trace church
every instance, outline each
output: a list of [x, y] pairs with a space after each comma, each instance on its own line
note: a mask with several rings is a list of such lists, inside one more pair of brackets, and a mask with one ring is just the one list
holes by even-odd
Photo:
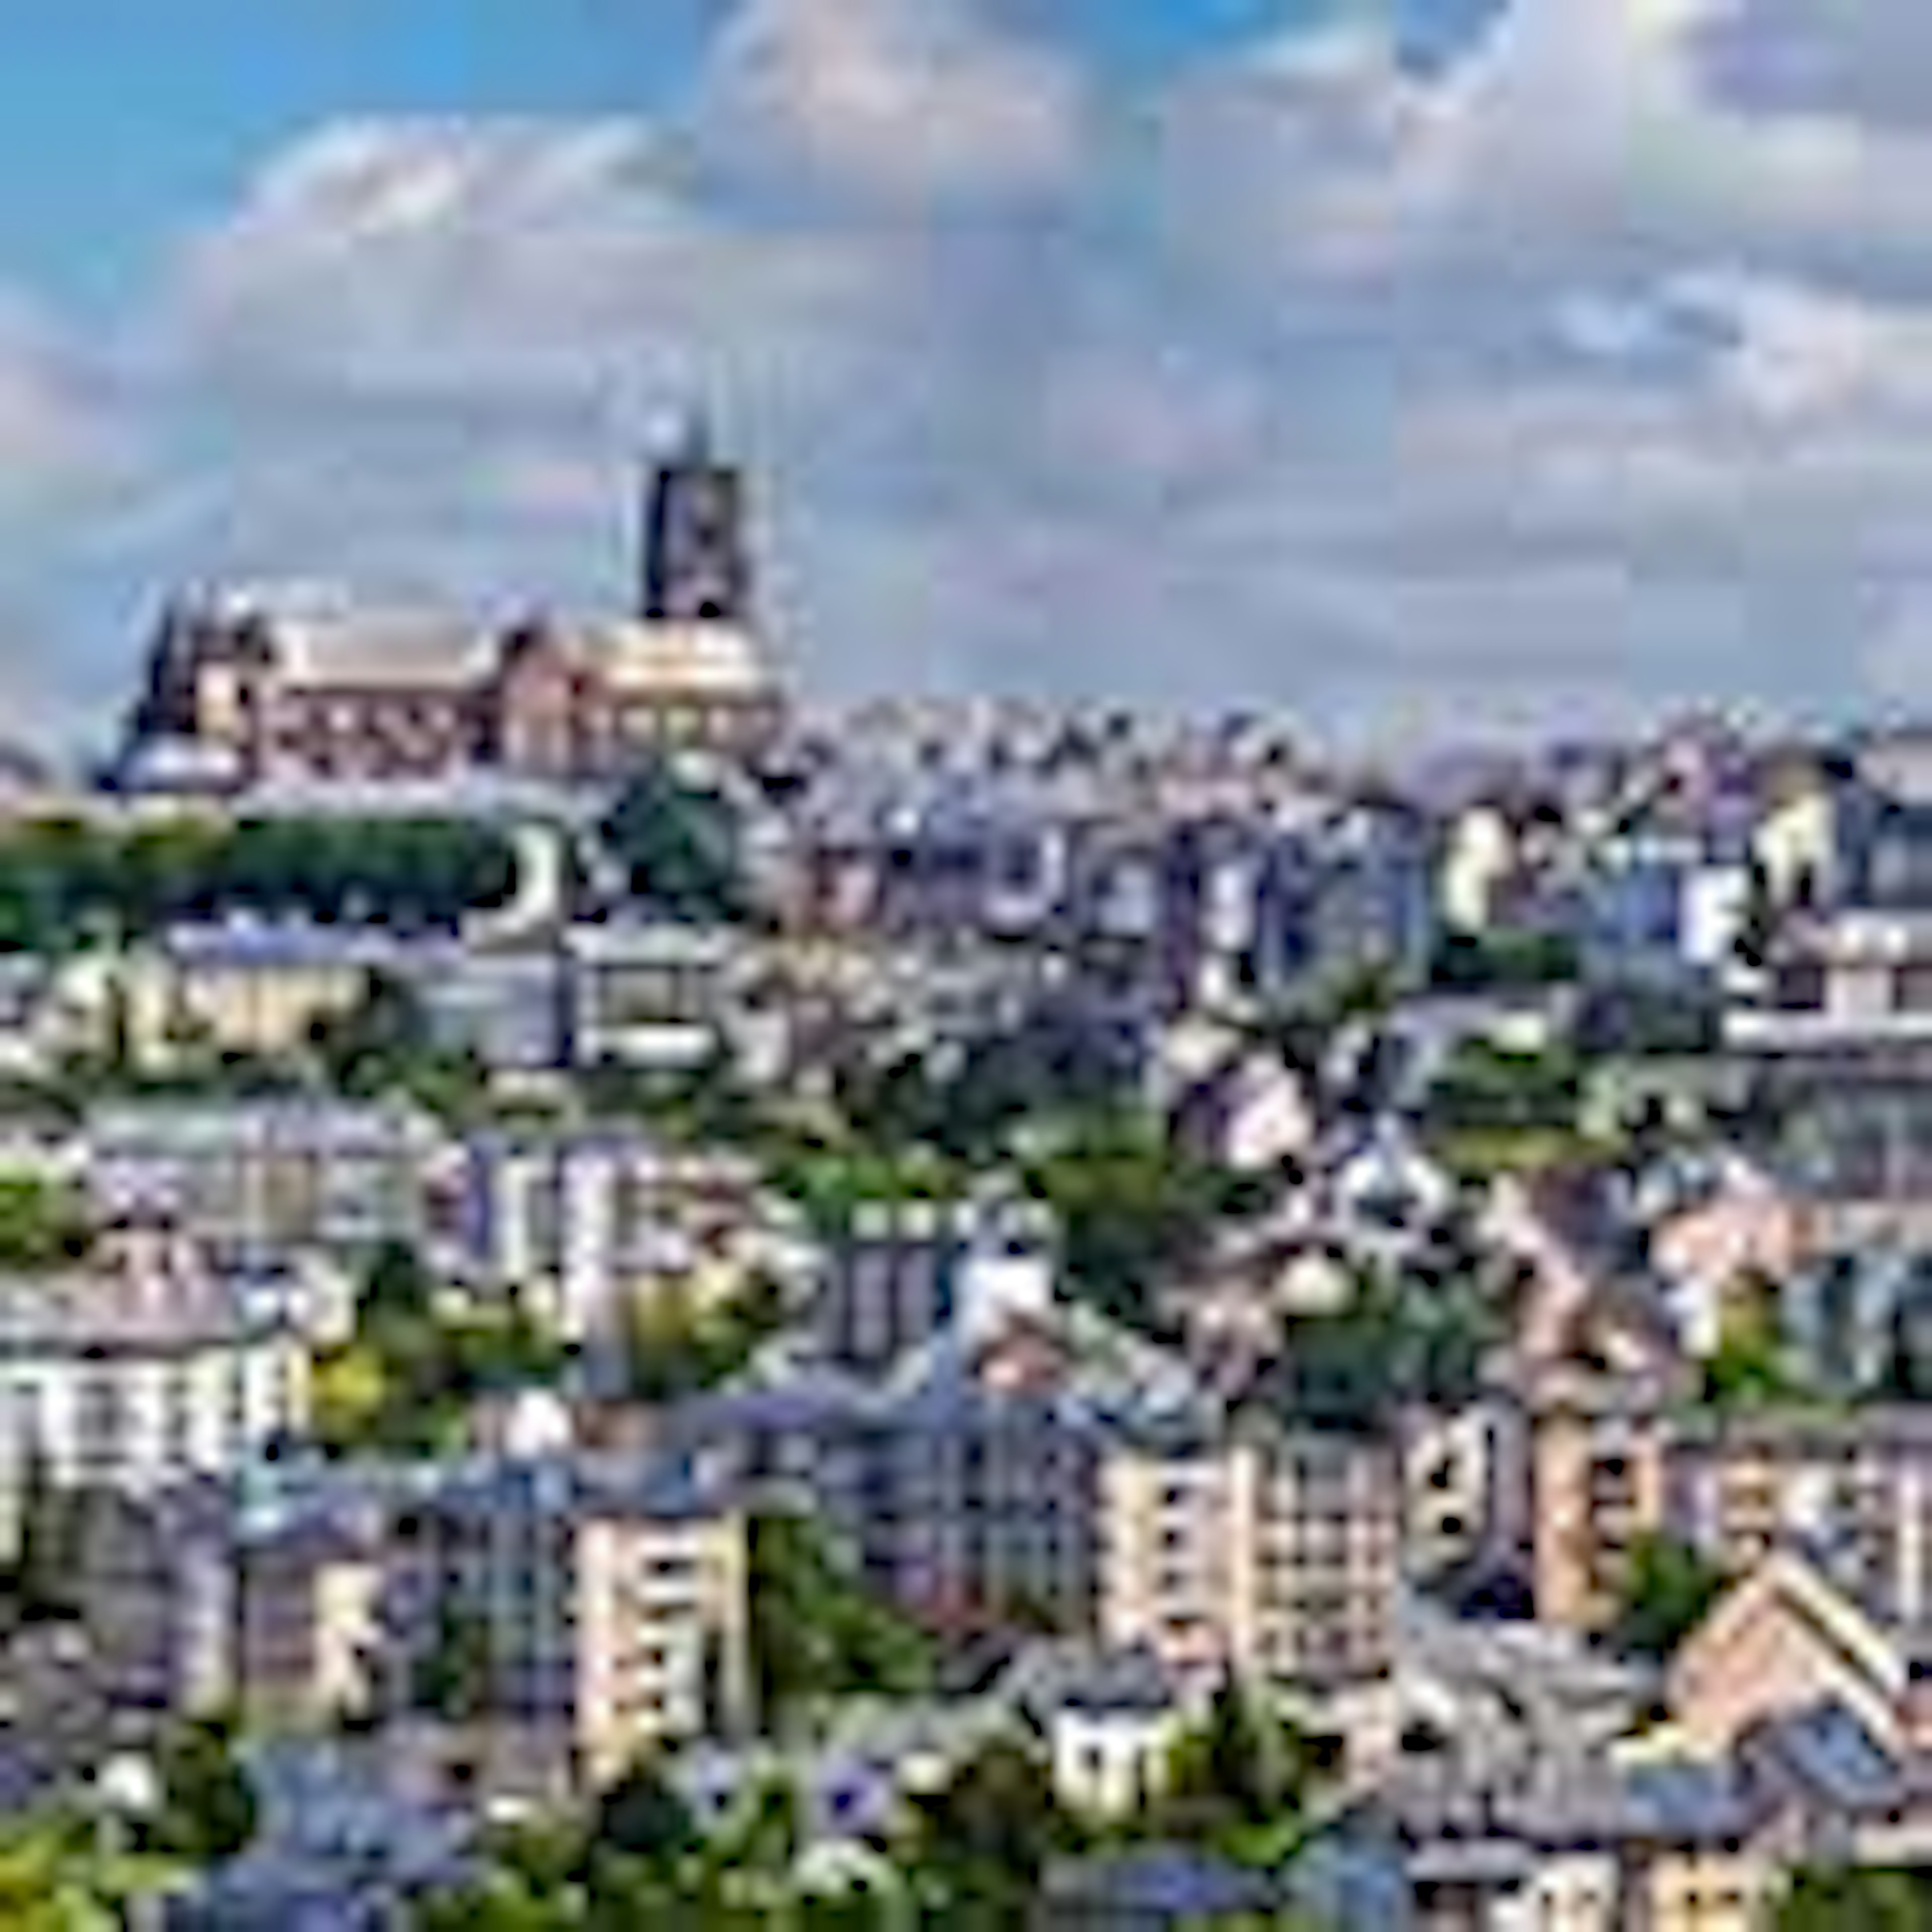
[[580, 623], [540, 616], [493, 631], [443, 619], [395, 616], [320, 601], [229, 593], [175, 602], [164, 615], [130, 731], [130, 764], [165, 789], [170, 771], [233, 789], [264, 784], [420, 783], [481, 773], [540, 782], [593, 783], [620, 776], [652, 752], [686, 746], [736, 758], [754, 756], [781, 728], [783, 696], [754, 635], [742, 476], [715, 457], [699, 424], [650, 478], [637, 603], [633, 615]]

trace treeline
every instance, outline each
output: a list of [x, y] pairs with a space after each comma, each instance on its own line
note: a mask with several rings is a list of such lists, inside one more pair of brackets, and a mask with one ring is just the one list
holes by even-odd
[[98, 932], [136, 937], [179, 922], [215, 920], [236, 912], [329, 923], [374, 924], [418, 930], [453, 927], [466, 913], [506, 903], [517, 884], [515, 849], [506, 834], [488, 825], [452, 818], [244, 819], [224, 824], [176, 824], [116, 830], [68, 821], [22, 827], [0, 836], [0, 950], [60, 952]]

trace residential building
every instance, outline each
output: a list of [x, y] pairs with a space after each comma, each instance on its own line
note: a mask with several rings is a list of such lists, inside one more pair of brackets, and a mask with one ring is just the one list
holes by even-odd
[[1000, 1679], [993, 1695], [1013, 1707], [1046, 1748], [1058, 1801], [1078, 1814], [1096, 1820], [1124, 1819], [1144, 1812], [1165, 1789], [1174, 1750], [1198, 1706], [1191, 1706], [1151, 1650], [1114, 1651], [1065, 1642], [1042, 1643], [1021, 1653]]
[[688, 1148], [615, 1126], [603, 1129], [500, 1128], [469, 1134], [438, 1156], [425, 1175], [431, 1264], [453, 1277], [494, 1291], [514, 1290], [551, 1312], [562, 1334], [573, 1341], [614, 1336], [631, 1311], [652, 1298], [725, 1297], [760, 1274], [784, 1284], [798, 1280], [816, 1259], [788, 1205], [768, 1192], [756, 1163], [728, 1150]]
[[472, 1697], [426, 1714], [518, 1739], [542, 1774], [599, 1784], [653, 1744], [738, 1726], [748, 1711], [746, 1547], [742, 1516], [682, 1463], [596, 1465], [554, 1454], [452, 1469], [402, 1504], [391, 1525], [381, 1609], [386, 1708], [398, 1714], [421, 1706], [425, 1684], [467, 1645], [476, 1668]]
[[163, 1208], [182, 1226], [226, 1256], [268, 1257], [309, 1246], [356, 1253], [389, 1240], [418, 1241], [424, 1229], [422, 1172], [443, 1142], [443, 1131], [432, 1117], [399, 1101], [367, 1102], [305, 1096], [260, 1100], [145, 1102], [105, 1106], [90, 1116], [82, 1130], [80, 1150], [88, 1187], [107, 1212], [130, 1202]]
[[339, 1284], [328, 1282], [319, 1301], [316, 1278], [287, 1270], [223, 1271], [203, 1246], [170, 1226], [129, 1220], [103, 1231], [87, 1258], [56, 1274], [0, 1280], [0, 1504], [9, 1519], [30, 1463], [58, 1487], [103, 1486], [151, 1491], [192, 1474], [226, 1474], [303, 1432], [308, 1418], [310, 1347], [316, 1337], [341, 1332]]
[[1670, 1660], [1663, 1688], [1674, 1744], [1699, 1756], [1720, 1756], [1765, 1722], [1831, 1704], [1850, 1712], [1869, 1736], [1892, 1748], [1903, 1742], [1908, 1658], [1853, 1602], [1794, 1550], [1778, 1550], [1762, 1560], [1730, 1588]]
[[1932, 1622], [1932, 1430], [1922, 1411], [1906, 1405], [1841, 1412], [1773, 1409], [1730, 1412], [1664, 1406], [1656, 1393], [1576, 1383], [1546, 1393], [1532, 1424], [1534, 1594], [1538, 1616], [1573, 1628], [1602, 1628], [1616, 1612], [1632, 1548], [1645, 1536], [1665, 1535], [1694, 1547], [1727, 1573], [1742, 1575], [1784, 1544], [1801, 1546], [1832, 1583], [1886, 1630], [1916, 1630]]
[[812, 1328], [824, 1358], [863, 1376], [882, 1375], [914, 1350], [922, 1348], [950, 1325], [971, 1284], [964, 1279], [976, 1258], [999, 1250], [1046, 1257], [1052, 1246], [1051, 1217], [1026, 1212], [1013, 1203], [971, 1198], [946, 1202], [912, 1200], [861, 1202], [854, 1210], [848, 1228], [832, 1238], [812, 1310]]
[[1099, 1484], [1114, 1438], [1136, 1426], [1205, 1426], [1220, 1407], [1184, 1360], [1122, 1330], [1089, 1308], [1053, 1297], [1050, 1266], [1036, 1251], [976, 1254], [962, 1271], [952, 1319], [876, 1381], [834, 1369], [811, 1346], [774, 1351], [752, 1386], [688, 1405], [674, 1420], [676, 1439], [714, 1448], [751, 1480], [776, 1483], [803, 1496], [870, 1583], [940, 1628], [971, 1633], [1009, 1623], [1079, 1634], [1095, 1629], [1102, 1530]]
[[727, 1054], [743, 1007], [742, 990], [751, 961], [740, 935], [730, 928], [664, 922], [573, 925], [563, 934], [574, 1057], [580, 1066], [614, 1063], [664, 1073], [692, 1072]]
[[1394, 1612], [1401, 1567], [1402, 1492], [1396, 1452], [1384, 1442], [1341, 1434], [1250, 1424], [1210, 1436], [1129, 1438], [1109, 1452], [1100, 1472], [1100, 1629], [1106, 1642], [1122, 1647], [1145, 1644], [1168, 1666], [1199, 1676], [1228, 1670], [1319, 1693], [1336, 1693], [1385, 1678], [1394, 1658]]

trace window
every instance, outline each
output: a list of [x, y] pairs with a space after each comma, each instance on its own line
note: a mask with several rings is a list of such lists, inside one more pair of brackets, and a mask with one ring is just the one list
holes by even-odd
[[1932, 1011], [1932, 963], [1916, 963], [1903, 967], [1893, 976], [1892, 1000], [1894, 1010], [1902, 1012], [1921, 1012]]

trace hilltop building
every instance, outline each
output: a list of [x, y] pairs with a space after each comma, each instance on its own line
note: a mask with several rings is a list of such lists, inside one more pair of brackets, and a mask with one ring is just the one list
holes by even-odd
[[653, 475], [646, 505], [637, 611], [580, 623], [542, 614], [498, 630], [445, 617], [387, 615], [316, 596], [229, 592], [176, 601], [164, 616], [132, 725], [123, 775], [138, 789], [440, 782], [472, 773], [548, 782], [594, 782], [622, 773], [646, 752], [674, 745], [744, 756], [770, 741], [782, 720], [782, 694], [754, 632], [744, 490], [740, 472], [717, 460], [700, 426]]

